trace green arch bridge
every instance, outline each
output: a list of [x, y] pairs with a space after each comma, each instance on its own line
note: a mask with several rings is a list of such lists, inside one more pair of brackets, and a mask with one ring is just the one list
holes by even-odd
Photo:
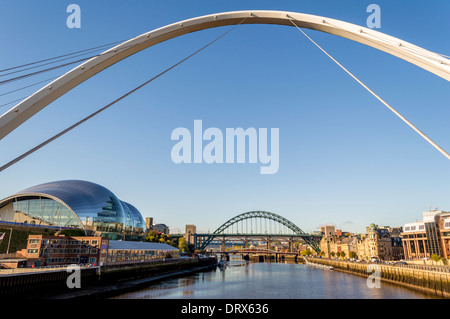
[[242, 239], [246, 241], [249, 239], [267, 241], [269, 246], [271, 238], [279, 239], [284, 238], [288, 238], [291, 244], [294, 238], [300, 238], [315, 251], [318, 253], [320, 252], [319, 245], [322, 235], [310, 234], [305, 232], [292, 222], [282, 216], [266, 211], [252, 211], [240, 214], [230, 219], [223, 224], [212, 233], [197, 233], [190, 236], [194, 236], [194, 244], [197, 249], [204, 250], [210, 244], [219, 239], [224, 243], [226, 239]]

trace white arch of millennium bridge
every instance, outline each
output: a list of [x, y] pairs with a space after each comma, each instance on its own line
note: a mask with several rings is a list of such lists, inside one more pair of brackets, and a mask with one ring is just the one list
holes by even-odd
[[[392, 55], [411, 63], [450, 82], [450, 60], [439, 54], [427, 50], [402, 40], [377, 31], [339, 20], [308, 14], [280, 11], [252, 10], [217, 13], [193, 18], [171, 24], [145, 33], [124, 42], [81, 64], [66, 73], [28, 97], [0, 116], [0, 140], [52, 102], [91, 77], [118, 62], [138, 52], [157, 44], [185, 34], [207, 29], [229, 25], [248, 24], [270, 24], [292, 26], [320, 31], [339, 36], [364, 44]], [[444, 151], [394, 110], [393, 111], [450, 160], [450, 155]], [[390, 107], [377, 96], [386, 106]]]

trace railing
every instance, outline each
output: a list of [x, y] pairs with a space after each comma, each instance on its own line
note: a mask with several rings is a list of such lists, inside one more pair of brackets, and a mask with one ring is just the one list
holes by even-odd
[[434, 271], [439, 272], [450, 273], [450, 266], [438, 265], [431, 265], [405, 264], [401, 264], [401, 262], [395, 261], [390, 262], [382, 261], [374, 262], [360, 261], [360, 262], [349, 260], [328, 259], [324, 258], [316, 258], [314, 259], [321, 260], [329, 260], [340, 261], [349, 263], [362, 264], [380, 264], [378, 265], [397, 267], [412, 269], [417, 270], [421, 270]]
[[95, 266], [92, 264], [65, 264], [63, 265], [54, 265], [38, 267], [32, 268], [33, 267], [19, 268], [14, 268], [0, 269], [0, 276], [8, 274], [33, 273], [49, 271], [62, 270], [75, 266], [80, 268], [81, 269], [93, 268], [97, 268], [100, 266]]
[[[152, 259], [148, 259], [123, 261], [107, 262], [103, 262], [102, 266], [106, 267], [111, 266], [121, 266], [139, 264], [146, 264], [162, 262], [170, 263], [171, 261], [175, 262], [180, 260], [185, 260], [188, 258], [156, 258]], [[194, 259], [193, 256], [192, 259]]]
[[429, 266], [430, 269], [425, 269], [424, 266], [414, 265], [395, 265], [384, 263], [376, 263], [358, 262], [339, 260], [335, 260], [323, 258], [310, 258], [311, 262], [324, 265], [331, 266], [336, 270], [350, 273], [366, 277], [375, 275], [374, 269], [379, 273], [377, 275], [380, 280], [384, 280], [408, 286], [408, 287], [427, 291], [448, 298], [450, 297], [450, 273], [447, 267], [437, 267]]

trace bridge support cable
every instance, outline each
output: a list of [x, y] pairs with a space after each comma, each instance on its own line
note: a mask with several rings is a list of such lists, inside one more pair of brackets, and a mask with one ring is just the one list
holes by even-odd
[[123, 99], [134, 93], [140, 89], [163, 75], [176, 67], [190, 58], [199, 53], [226, 35], [232, 31], [244, 22], [248, 18], [244, 18], [241, 22], [235, 25], [215, 39], [205, 45], [170, 67], [166, 69], [157, 75], [146, 81], [135, 88], [129, 91], [115, 100], [74, 124], [26, 152], [4, 165], [0, 167], [0, 172], [1, 172], [16, 163], [30, 155], [41, 148], [65, 134], [78, 126], [102, 112]]
[[325, 50], [310, 37], [290, 18], [291, 23], [309, 40], [324, 53], [334, 62], [370, 93], [382, 103], [396, 115], [408, 125], [428, 142], [446, 157], [446, 158], [450, 160], [450, 154], [448, 153], [421, 131], [414, 125], [397, 111], [390, 105], [366, 85], [347, 69], [335, 59]]

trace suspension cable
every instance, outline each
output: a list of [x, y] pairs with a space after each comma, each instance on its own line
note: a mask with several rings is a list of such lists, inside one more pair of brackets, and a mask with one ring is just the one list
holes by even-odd
[[[89, 60], [93, 58], [114, 53], [117, 51], [106, 50], [107, 51], [76, 60], [43, 69], [33, 72], [14, 77], [4, 80], [0, 81], [0, 85], [3, 85], [20, 80], [43, 73], [51, 71], [68, 66], [73, 64], [78, 63]], [[121, 47], [120, 49], [116, 49], [122, 51], [134, 46], [136, 44], [131, 44]], [[71, 58], [65, 58], [67, 59], [62, 59], [54, 62], [43, 64], [41, 66], [61, 61], [66, 60]], [[87, 54], [88, 53], [83, 53], [85, 54], [80, 54], [72, 57], [72, 58]], [[28, 69], [23, 70], [10, 73], [20, 72]], [[96, 51], [100, 49], [92, 48]], [[150, 39], [146, 40], [150, 42]], [[15, 68], [10, 68], [11, 70]], [[51, 59], [46, 59], [49, 60]], [[33, 68], [28, 68], [31, 69]]]
[[448, 159], [450, 160], [450, 155], [432, 140], [409, 121], [398, 112], [378, 95], [369, 88], [361, 81], [336, 60], [332, 56], [313, 40], [291, 19], [290, 20], [293, 25], [306, 37], [323, 52], [333, 61], [347, 73], [362, 86], [388, 108], [408, 125], [433, 146], [440, 152]]
[[124, 40], [120, 41], [118, 41], [107, 44], [102, 45], [87, 49], [77, 51], [50, 58], [48, 58], [41, 60], [28, 63], [16, 66], [3, 69], [0, 70], [0, 73], [25, 67], [28, 66], [37, 64], [57, 59], [85, 52], [99, 49], [103, 49], [105, 47], [111, 46], [120, 43], [122, 43]]
[[243, 23], [247, 18], [246, 16], [242, 21], [231, 28], [212, 41], [208, 43], [199, 49], [165, 70], [130, 91], [103, 107], [86, 117], [69, 127], [55, 135], [38, 145], [14, 159], [6, 164], [0, 167], [0, 172], [11, 166], [21, 160], [53, 141], [85, 122], [93, 117], [97, 115], [128, 96], [137, 91], [154, 80], [158, 78], [176, 67], [190, 58], [197, 54], [211, 45], [232, 31]]
[[[53, 80], [59, 77], [60, 76], [56, 76], [51, 78], [50, 78], [37, 82], [33, 83], [29, 85], [12, 90], [4, 93], [0, 94], [0, 97], [3, 96], [19, 91], [36, 85]], [[0, 106], [1, 108], [1, 104]]]

